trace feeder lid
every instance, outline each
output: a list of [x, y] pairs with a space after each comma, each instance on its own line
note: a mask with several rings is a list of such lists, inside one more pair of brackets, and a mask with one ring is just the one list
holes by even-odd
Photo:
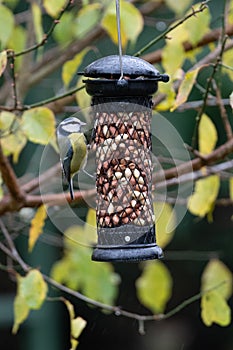
[[[137, 57], [127, 55], [123, 55], [122, 58], [123, 72], [125, 76], [132, 78], [142, 77], [143, 78], [150, 78], [166, 82], [170, 79], [166, 74], [160, 74], [158, 70], [151, 64], [144, 60]], [[92, 63], [85, 68], [82, 74], [87, 77], [96, 78], [105, 78], [110, 79], [119, 78], [121, 73], [120, 70], [120, 61], [118, 55], [110, 55], [97, 60]]]

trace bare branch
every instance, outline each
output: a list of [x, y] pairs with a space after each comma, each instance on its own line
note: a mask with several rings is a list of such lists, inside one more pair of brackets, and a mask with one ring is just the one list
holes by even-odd
[[2, 176], [3, 180], [9, 191], [11, 198], [12, 203], [15, 203], [16, 208], [18, 203], [24, 203], [25, 198], [25, 194], [24, 193], [21, 189], [18, 183], [17, 178], [10, 164], [8, 159], [4, 156], [2, 148], [0, 142], [0, 169]]
[[222, 119], [226, 134], [228, 140], [230, 140], [232, 137], [232, 130], [231, 125], [228, 118], [227, 112], [225, 108], [224, 104], [222, 100], [221, 92], [215, 81], [213, 81], [213, 85], [216, 92], [216, 100], [219, 107], [220, 113]]

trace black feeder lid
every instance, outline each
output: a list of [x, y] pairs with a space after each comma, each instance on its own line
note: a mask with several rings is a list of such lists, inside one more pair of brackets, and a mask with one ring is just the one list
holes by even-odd
[[111, 97], [118, 96], [147, 96], [152, 94], [157, 91], [159, 81], [165, 82], [169, 82], [169, 76], [165, 74], [160, 74], [158, 70], [152, 65], [146, 61], [140, 58], [126, 55], [122, 56], [123, 75], [123, 79], [119, 79], [121, 74], [119, 55], [110, 55], [97, 60], [93, 62], [84, 69], [83, 75], [91, 79], [84, 80], [86, 87], [87, 93], [91, 95]]

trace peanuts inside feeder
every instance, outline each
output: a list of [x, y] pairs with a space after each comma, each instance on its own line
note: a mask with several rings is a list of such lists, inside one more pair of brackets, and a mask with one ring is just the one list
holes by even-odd
[[123, 56], [122, 61], [124, 77], [120, 79], [120, 72], [119, 57], [114, 55], [105, 57], [94, 62], [85, 68], [84, 75], [89, 78], [84, 80], [87, 92], [92, 96], [92, 109], [95, 120], [93, 138], [93, 147], [96, 152], [96, 184], [97, 192], [96, 207], [98, 242], [92, 256], [93, 261], [136, 261], [161, 258], [163, 254], [161, 248], [156, 244], [155, 231], [155, 221], [152, 198], [152, 161], [151, 157], [152, 147], [151, 136], [152, 94], [157, 91], [159, 81], [167, 82], [169, 79], [167, 75], [160, 74], [152, 65], [141, 59], [129, 56]]

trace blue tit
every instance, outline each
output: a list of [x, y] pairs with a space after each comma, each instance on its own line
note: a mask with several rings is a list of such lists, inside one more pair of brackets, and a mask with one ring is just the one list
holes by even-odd
[[71, 198], [72, 201], [74, 198], [73, 182], [72, 178], [77, 172], [85, 167], [87, 158], [87, 141], [84, 132], [85, 127], [86, 123], [82, 122], [77, 118], [73, 117], [69, 117], [60, 123], [57, 128], [57, 140], [59, 148], [60, 154], [60, 159], [65, 178], [66, 178], [69, 185], [69, 189]]

